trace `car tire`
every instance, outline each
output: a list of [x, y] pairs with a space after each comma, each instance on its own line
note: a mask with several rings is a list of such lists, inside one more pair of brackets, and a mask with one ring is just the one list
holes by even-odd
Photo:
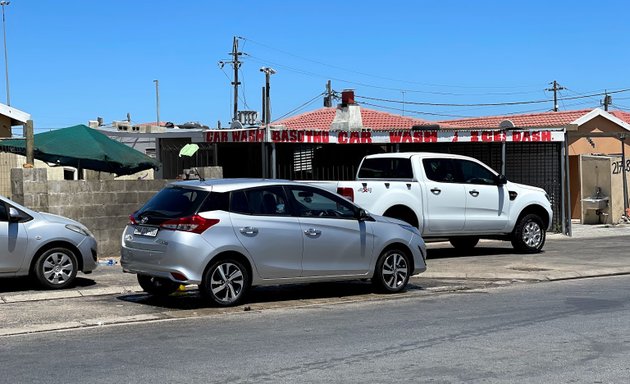
[[174, 292], [179, 288], [179, 284], [167, 279], [145, 275], [138, 274], [137, 277], [138, 282], [142, 289], [147, 293], [151, 295], [158, 296], [167, 296]]
[[526, 253], [535, 253], [540, 252], [545, 242], [546, 236], [546, 231], [543, 225], [543, 223], [539, 216], [534, 214], [528, 214], [521, 218], [514, 229], [511, 242], [514, 248], [519, 251]]
[[46, 250], [38, 257], [34, 265], [34, 275], [40, 285], [45, 288], [50, 289], [60, 289], [65, 288], [72, 284], [76, 276], [78, 268], [77, 258], [73, 252], [67, 248], [63, 247], [57, 247]]
[[458, 237], [450, 238], [449, 241], [453, 247], [459, 250], [468, 250], [473, 248], [477, 245], [479, 241], [479, 237], [466, 236], [468, 237]]
[[201, 294], [212, 301], [215, 305], [225, 307], [238, 305], [243, 299], [249, 288], [249, 276], [248, 271], [241, 262], [231, 258], [221, 260], [214, 262], [206, 271], [202, 283], [199, 287]]
[[380, 255], [376, 264], [372, 282], [379, 291], [390, 293], [394, 293], [402, 291], [406, 286], [409, 280], [411, 273], [411, 264], [407, 253], [399, 249], [388, 249]]

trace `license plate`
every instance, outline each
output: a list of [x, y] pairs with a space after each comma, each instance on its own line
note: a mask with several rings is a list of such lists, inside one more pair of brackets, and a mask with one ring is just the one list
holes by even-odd
[[136, 227], [134, 230], [133, 234], [136, 235], [151, 237], [155, 237], [157, 235], [159, 227]]

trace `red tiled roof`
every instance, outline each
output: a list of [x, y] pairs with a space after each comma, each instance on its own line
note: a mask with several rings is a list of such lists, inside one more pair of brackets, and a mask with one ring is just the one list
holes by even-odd
[[[387, 130], [408, 129], [418, 125], [431, 125], [436, 123], [420, 119], [397, 115], [370, 109], [360, 108], [363, 126], [367, 129], [378, 130]], [[335, 116], [337, 107], [325, 107], [320, 109], [285, 119], [276, 121], [271, 123], [272, 127], [281, 125], [289, 129], [329, 130]]]
[[630, 112], [620, 111], [608, 111], [608, 112], [621, 120], [626, 121], [624, 122], [630, 123]]
[[562, 127], [572, 122], [592, 111], [590, 110], [576, 110], [574, 111], [548, 112], [531, 114], [511, 115], [470, 118], [454, 120], [439, 121], [438, 124], [443, 125], [443, 124], [458, 128], [498, 128], [501, 121], [506, 120], [512, 121], [517, 128], [542, 127]]

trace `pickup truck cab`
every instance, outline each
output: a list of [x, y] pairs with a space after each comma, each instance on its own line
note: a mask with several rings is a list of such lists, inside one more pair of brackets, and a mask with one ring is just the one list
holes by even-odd
[[517, 250], [530, 253], [540, 252], [544, 244], [546, 233], [552, 222], [552, 210], [549, 198], [543, 189], [511, 182], [478, 160], [461, 155], [421, 152], [371, 154], [362, 160], [355, 181], [341, 181], [337, 183], [337, 191], [372, 213], [401, 219], [419, 228], [425, 240], [438, 239], [448, 239], [455, 248], [472, 248], [483, 238], [510, 240]]

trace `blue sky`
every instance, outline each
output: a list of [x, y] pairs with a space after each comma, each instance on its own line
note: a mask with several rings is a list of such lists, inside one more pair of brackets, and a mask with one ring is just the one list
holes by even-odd
[[[431, 106], [411, 103], [469, 104], [548, 100], [554, 95], [545, 90], [554, 79], [567, 88], [559, 93], [562, 98], [630, 88], [630, 3], [626, 1], [411, 1], [326, 1], [315, 1], [71, 0], [13, 0], [5, 9], [9, 66], [11, 106], [31, 114], [37, 129], [61, 128], [101, 117], [107, 122], [125, 119], [128, 112], [135, 123], [156, 121], [155, 78], [160, 82], [160, 120], [178, 123], [197, 120], [209, 126], [228, 125], [232, 114], [231, 67], [218, 68], [218, 61], [229, 61], [233, 36], [244, 37], [238, 41], [243, 55], [239, 109], [261, 110], [261, 94], [265, 78], [258, 68], [269, 65], [278, 72], [271, 77], [272, 119], [320, 108], [326, 81], [330, 79], [335, 92], [352, 87], [365, 107], [432, 120], [532, 111], [547, 111], [553, 107], [552, 102], [490, 107], [458, 106]], [[602, 96], [560, 101], [560, 110], [596, 108]], [[613, 94], [613, 109], [630, 110], [630, 91]], [[5, 79], [0, 75], [0, 102], [6, 102]]]

